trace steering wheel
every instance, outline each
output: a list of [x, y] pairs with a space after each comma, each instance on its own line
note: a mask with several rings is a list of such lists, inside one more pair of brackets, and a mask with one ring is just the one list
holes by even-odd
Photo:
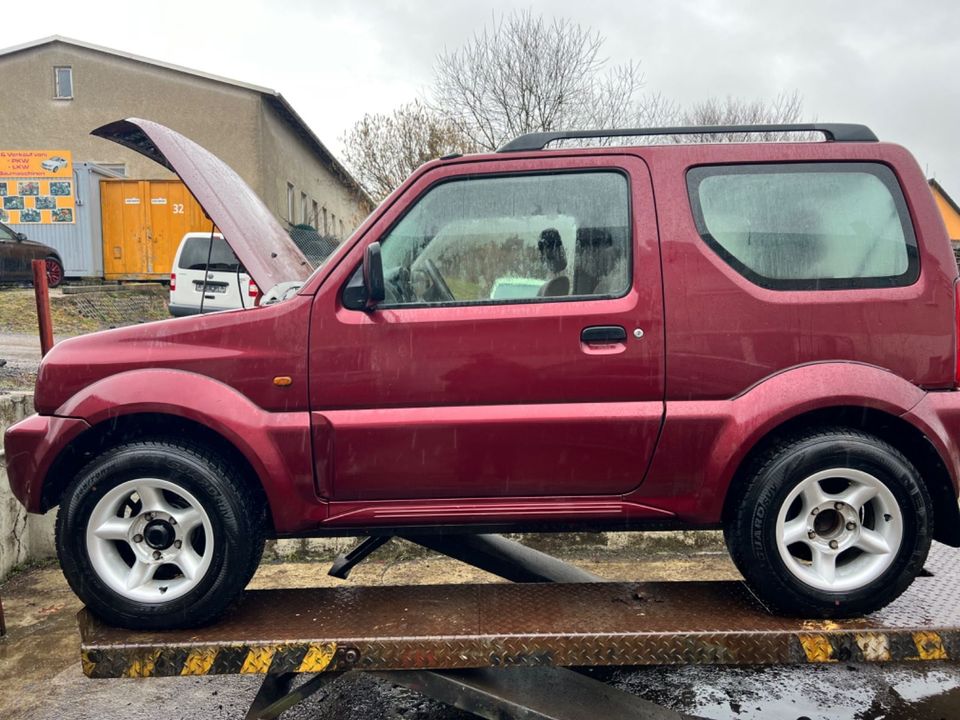
[[438, 296], [437, 301], [453, 301], [456, 299], [440, 273], [436, 265], [432, 259], [426, 259], [424, 263], [428, 274], [436, 291]]

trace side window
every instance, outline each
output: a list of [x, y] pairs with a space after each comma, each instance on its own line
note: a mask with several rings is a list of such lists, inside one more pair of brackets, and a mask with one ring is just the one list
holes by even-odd
[[687, 183], [696, 226], [703, 240], [737, 271], [756, 284], [773, 289], [845, 289], [910, 285], [920, 276], [916, 240], [900, 187], [891, 169], [878, 163], [800, 163], [796, 164], [695, 167], [687, 173]]
[[550, 299], [618, 297], [628, 292], [631, 260], [629, 192], [626, 176], [614, 171], [474, 178], [449, 181], [431, 188], [381, 241], [388, 305], [412, 305], [446, 303], [466, 304], [541, 301]]

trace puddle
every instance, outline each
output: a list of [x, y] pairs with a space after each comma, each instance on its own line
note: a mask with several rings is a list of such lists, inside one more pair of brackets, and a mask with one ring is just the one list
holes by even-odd
[[606, 678], [619, 687], [676, 710], [712, 720], [932, 720], [960, 718], [960, 669], [944, 665], [927, 667], [903, 664], [884, 666], [850, 666], [846, 665], [749, 668], [702, 667], [644, 668], [614, 671]]

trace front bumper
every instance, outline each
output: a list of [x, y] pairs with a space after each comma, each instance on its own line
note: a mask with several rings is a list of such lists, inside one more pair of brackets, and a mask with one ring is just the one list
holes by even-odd
[[55, 460], [69, 443], [90, 426], [83, 419], [39, 415], [35, 414], [9, 427], [4, 435], [4, 447], [8, 479], [12, 492], [28, 511], [37, 513], [47, 511], [43, 504], [43, 487], [48, 480], [47, 476]]

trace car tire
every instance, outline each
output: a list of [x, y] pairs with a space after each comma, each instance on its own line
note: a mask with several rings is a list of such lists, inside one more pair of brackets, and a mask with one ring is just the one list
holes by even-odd
[[897, 598], [912, 582], [924, 565], [933, 535], [933, 511], [929, 493], [914, 465], [892, 445], [870, 434], [847, 428], [829, 428], [790, 437], [774, 444], [749, 465], [744, 475], [746, 482], [730, 506], [732, 510], [723, 530], [732, 559], [754, 592], [769, 607], [781, 613], [800, 616], [838, 618], [862, 615], [878, 610]]
[[110, 624], [133, 629], [166, 629], [195, 627], [214, 621], [240, 594], [257, 568], [264, 546], [265, 506], [245, 483], [241, 472], [211, 450], [177, 440], [154, 439], [125, 443], [106, 452], [85, 466], [66, 490], [56, 520], [56, 545], [62, 569], [72, 589], [94, 614]]
[[63, 265], [59, 259], [53, 256], [45, 257], [45, 267], [48, 285], [49, 288], [56, 288], [62, 284], [64, 277]]

